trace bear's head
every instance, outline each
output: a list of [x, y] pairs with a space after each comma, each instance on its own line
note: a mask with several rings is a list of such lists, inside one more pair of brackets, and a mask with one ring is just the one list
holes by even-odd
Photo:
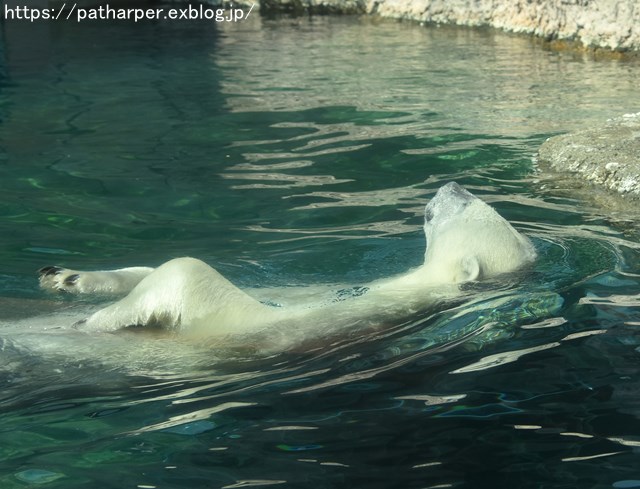
[[424, 230], [427, 243], [423, 272], [428, 274], [428, 281], [444, 283], [458, 283], [492, 278], [500, 274], [511, 272], [533, 261], [536, 255], [535, 249], [529, 239], [519, 233], [491, 207], [454, 182], [450, 182], [439, 189], [434, 197], [425, 208], [425, 217]]

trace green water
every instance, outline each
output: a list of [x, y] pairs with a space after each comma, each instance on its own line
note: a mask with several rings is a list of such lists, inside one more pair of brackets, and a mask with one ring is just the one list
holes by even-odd
[[[0, 481], [2, 487], [194, 488], [267, 486], [335, 488], [510, 487], [640, 487], [638, 377], [640, 266], [638, 231], [631, 211], [613, 214], [578, 193], [563, 192], [536, 174], [532, 159], [539, 144], [551, 135], [595, 124], [638, 108], [637, 61], [593, 60], [576, 54], [549, 52], [530, 39], [493, 32], [343, 18], [261, 19], [255, 16], [242, 23], [218, 25], [197, 22], [4, 24], [0, 68]], [[159, 264], [172, 257], [190, 255], [207, 261], [240, 286], [279, 288], [292, 285], [361, 284], [419, 265], [425, 248], [421, 229], [423, 207], [439, 186], [453, 179], [487, 201], [533, 240], [540, 258], [524, 280], [510, 287], [491, 284], [468, 291], [470, 299], [361, 337], [346, 337], [312, 351], [285, 352], [268, 357], [236, 356], [134, 334], [93, 337], [55, 328], [80, 311], [97, 307], [93, 301], [50, 296], [38, 290], [35, 270], [50, 263], [84, 269]]]

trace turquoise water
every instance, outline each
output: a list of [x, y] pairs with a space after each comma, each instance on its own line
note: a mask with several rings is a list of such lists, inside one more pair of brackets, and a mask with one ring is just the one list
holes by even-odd
[[[547, 136], [593, 124], [638, 108], [637, 63], [550, 52], [531, 40], [497, 33], [338, 18], [254, 19], [226, 26], [192, 22], [4, 24], [0, 69], [0, 324], [0, 480], [2, 487], [207, 488], [266, 486], [334, 488], [519, 487], [640, 487], [639, 325], [640, 269], [639, 232], [631, 211], [613, 213], [537, 174], [531, 157]], [[422, 208], [440, 185], [454, 179], [484, 199], [533, 240], [540, 258], [526, 277], [516, 284], [471, 286], [468, 299], [355, 338], [352, 334], [265, 357], [241, 351], [227, 352], [142, 334], [86, 335], [56, 327], [99, 305], [93, 301], [51, 296], [38, 290], [35, 269], [52, 263], [84, 270], [159, 263], [186, 254], [206, 260], [240, 286], [272, 290], [307, 285], [310, 294], [338, 285], [356, 286], [419, 265], [423, 253]]]

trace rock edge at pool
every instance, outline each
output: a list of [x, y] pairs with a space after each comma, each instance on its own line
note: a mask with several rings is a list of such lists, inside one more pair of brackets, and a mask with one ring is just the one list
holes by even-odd
[[550, 170], [569, 174], [614, 192], [627, 199], [640, 200], [640, 112], [610, 119], [602, 126], [548, 138], [540, 147], [538, 157], [540, 164]]

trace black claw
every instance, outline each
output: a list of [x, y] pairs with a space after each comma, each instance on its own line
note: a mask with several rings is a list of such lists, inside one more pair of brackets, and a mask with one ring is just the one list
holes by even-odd
[[38, 273], [42, 276], [44, 276], [55, 275], [59, 273], [63, 270], [63, 268], [58, 266], [45, 266], [47, 267], [39, 268]]
[[74, 285], [80, 277], [80, 275], [78, 274], [75, 274], [71, 275], [66, 278], [65, 279], [63, 283], [68, 286]]

